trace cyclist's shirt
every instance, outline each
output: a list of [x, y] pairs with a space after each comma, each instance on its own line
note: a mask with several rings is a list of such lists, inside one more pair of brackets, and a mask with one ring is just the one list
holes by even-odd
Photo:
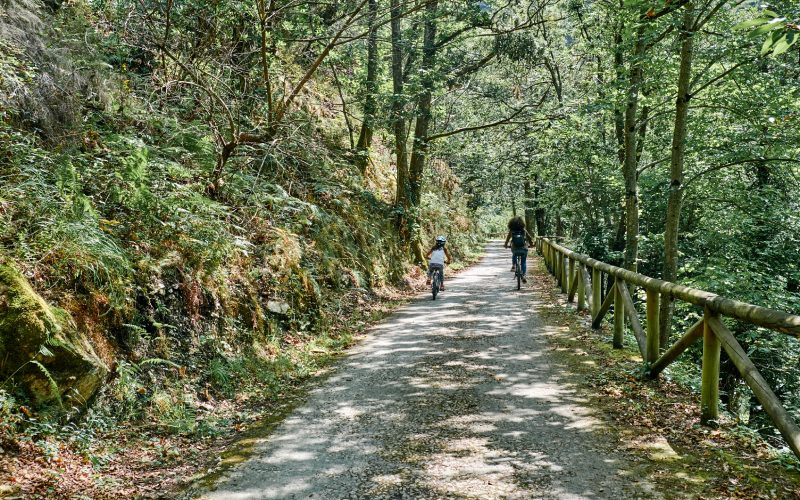
[[516, 250], [526, 248], [525, 231], [513, 231], [511, 234], [511, 247]]
[[430, 264], [444, 265], [445, 259], [445, 252], [443, 247], [435, 249], [431, 252], [430, 260]]

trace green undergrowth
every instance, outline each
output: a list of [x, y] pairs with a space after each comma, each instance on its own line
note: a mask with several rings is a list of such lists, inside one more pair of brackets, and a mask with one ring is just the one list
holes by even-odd
[[612, 348], [610, 325], [606, 323], [600, 331], [592, 330], [586, 313], [576, 314], [574, 305], [568, 304], [539, 260], [536, 273], [536, 292], [543, 304], [539, 312], [545, 323], [558, 328], [550, 328], [548, 338], [555, 360], [565, 364], [574, 375], [574, 382], [602, 414], [605, 425], [617, 439], [618, 451], [628, 458], [632, 475], [654, 482], [658, 490], [682, 497], [784, 498], [800, 496], [800, 472], [797, 459], [788, 451], [773, 447], [757, 432], [740, 422], [734, 413], [724, 411], [716, 428], [700, 425], [699, 393], [695, 389], [699, 375], [691, 360], [672, 365], [657, 382], [641, 378], [643, 365], [632, 335], [626, 334], [624, 349]]

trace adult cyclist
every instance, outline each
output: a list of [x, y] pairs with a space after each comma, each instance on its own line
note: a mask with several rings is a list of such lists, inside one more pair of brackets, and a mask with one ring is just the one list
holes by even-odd
[[518, 254], [522, 256], [521, 265], [522, 281], [527, 283], [526, 275], [527, 267], [527, 262], [528, 246], [533, 247], [534, 244], [530, 234], [526, 230], [524, 220], [520, 217], [513, 217], [508, 224], [508, 233], [503, 247], [512, 249], [512, 264], [511, 271], [515, 272], [515, 259]]
[[445, 263], [450, 263], [452, 259], [447, 249], [445, 248], [446, 238], [440, 235], [436, 237], [435, 244], [427, 253], [425, 257], [429, 259], [429, 265], [426, 284], [431, 285], [431, 278], [434, 270], [438, 268], [440, 270], [442, 278], [442, 282], [440, 290], [445, 290], [444, 279], [444, 267]]

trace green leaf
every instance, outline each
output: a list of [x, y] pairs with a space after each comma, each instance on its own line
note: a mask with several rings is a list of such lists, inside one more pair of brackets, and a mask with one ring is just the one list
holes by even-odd
[[759, 27], [752, 31], [748, 36], [754, 38], [761, 35], [778, 28], [782, 28], [784, 25], [785, 18], [777, 18], [769, 21], [769, 23]]
[[767, 23], [769, 20], [769, 18], [759, 17], [754, 19], [737, 24], [732, 29], [736, 31], [748, 29], [752, 27], [761, 25]]
[[791, 46], [797, 41], [798, 37], [796, 33], [792, 31], [785, 34], [775, 43], [774, 48], [772, 55], [774, 57], [778, 56], [788, 51]]
[[771, 49], [776, 40], [774, 36], [769, 36], [767, 37], [766, 37], [762, 45], [760, 53], [762, 56], [768, 53]]
[[762, 14], [773, 18], [778, 18], [779, 16], [778, 14], [773, 11], [768, 9], [764, 9], [762, 12], [764, 13]]

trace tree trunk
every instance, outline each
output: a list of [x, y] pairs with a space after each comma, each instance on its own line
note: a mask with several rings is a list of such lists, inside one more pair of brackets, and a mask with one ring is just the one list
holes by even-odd
[[629, 84], [625, 112], [625, 135], [623, 173], [625, 188], [626, 229], [626, 244], [624, 256], [624, 267], [636, 273], [637, 267], [639, 224], [637, 164], [637, 116], [639, 100], [639, 92], [643, 75], [641, 60], [645, 50], [644, 26], [639, 26], [636, 31], [636, 41], [629, 74]]
[[536, 234], [539, 236], [548, 236], [548, 232], [545, 209], [542, 206], [540, 201], [541, 185], [538, 175], [534, 175], [534, 187], [533, 191], [534, 203], [534, 214], [536, 222]]
[[378, 88], [377, 76], [378, 66], [378, 52], [376, 20], [378, 7], [377, 0], [368, 0], [368, 21], [369, 31], [367, 41], [367, 58], [366, 95], [364, 103], [363, 121], [356, 149], [356, 164], [363, 176], [365, 172], [369, 161], [369, 149], [373, 135], [375, 115], [377, 106], [376, 101], [376, 96]]
[[426, 15], [423, 44], [423, 56], [421, 66], [422, 75], [421, 82], [422, 89], [418, 101], [418, 108], [414, 133], [413, 149], [410, 162], [409, 175], [410, 185], [409, 200], [411, 205], [415, 207], [420, 203], [421, 194], [422, 177], [429, 144], [427, 139], [432, 113], [432, 97], [434, 82], [434, 68], [436, 56], [436, 48], [435, 41], [437, 29], [436, 15], [438, 8], [438, 0], [433, 0], [426, 8]]
[[[614, 123], [615, 135], [617, 143], [618, 160], [620, 165], [623, 165], [625, 160], [625, 126], [622, 112], [619, 106], [615, 106], [614, 113]], [[614, 37], [615, 44], [614, 59], [614, 66], [618, 85], [622, 85], [622, 81], [624, 77], [624, 70], [623, 63], [621, 26], [618, 27]]]
[[266, 0], [257, 0], [257, 8], [259, 17], [260, 33], [260, 55], [262, 70], [262, 84], [265, 88], [268, 108], [267, 117], [268, 124], [271, 124], [274, 110], [274, 106], [271, 82], [267, 40], [269, 33], [272, 29], [272, 22], [267, 20], [273, 15], [274, 9], [274, 0], [270, 0], [268, 4]]
[[534, 193], [532, 189], [530, 180], [526, 179], [523, 185], [524, 191], [524, 218], [526, 227], [529, 233], [536, 234], [535, 223], [535, 205], [536, 201], [534, 197]]
[[437, 47], [436, 42], [438, 0], [433, 0], [426, 6], [426, 15], [423, 39], [423, 56], [421, 64], [423, 75], [421, 79], [421, 91], [417, 104], [417, 114], [415, 126], [413, 148], [409, 168], [409, 190], [407, 194], [412, 229], [412, 247], [415, 253], [415, 258], [421, 262], [421, 245], [418, 219], [418, 214], [421, 201], [422, 179], [429, 146], [428, 140], [429, 130], [432, 114], [432, 98]]
[[[677, 244], [682, 197], [683, 172], [687, 134], [688, 111], [690, 98], [691, 71], [693, 55], [693, 31], [694, 17], [693, 6], [691, 2], [685, 5], [681, 35], [681, 46], [675, 121], [672, 142], [670, 170], [670, 188], [665, 227], [664, 246], [664, 266], [662, 279], [673, 282], [677, 280], [678, 248]], [[671, 300], [661, 300], [659, 329], [661, 346], [667, 347], [670, 335], [673, 304]]]
[[516, 198], [513, 192], [510, 195], [511, 206], [512, 210], [512, 216], [515, 217], [517, 216], [517, 209]]
[[404, 88], [403, 59], [400, 0], [391, 0], [391, 39], [392, 55], [391, 59], [393, 88], [393, 95], [391, 109], [391, 119], [395, 142], [396, 166], [397, 173], [396, 206], [403, 209], [399, 211], [400, 215], [398, 222], [401, 238], [407, 238], [407, 221], [404, 214], [408, 207], [408, 161], [406, 139], [406, 123], [403, 111], [405, 103]]
[[345, 97], [338, 76], [335, 65], [331, 64], [330, 66], [335, 85], [339, 96], [342, 107], [342, 113], [348, 132], [348, 136], [351, 150], [355, 150], [356, 146], [354, 139], [353, 127], [350, 118]]
[[[614, 127], [617, 149], [618, 163], [622, 169], [625, 161], [625, 124], [622, 109], [617, 105], [614, 110]], [[617, 24], [614, 36], [614, 67], [617, 85], [621, 87], [623, 83], [625, 71], [623, 59], [622, 34], [622, 22]], [[625, 216], [625, 210], [623, 206], [620, 212], [616, 230], [612, 240], [608, 243], [611, 249], [617, 251], [623, 251], [625, 247], [625, 233], [626, 229]]]
[[[625, 234], [626, 230], [625, 215], [625, 209], [623, 205], [619, 210], [619, 216], [615, 233], [613, 239], [610, 243], [610, 249], [616, 252], [622, 252], [625, 247]], [[620, 264], [617, 261], [615, 265]]]
[[[650, 107], [648, 105], [644, 105], [640, 114], [637, 120], [641, 124], [638, 129], [637, 147], [636, 156], [636, 165], [638, 167], [644, 150], [648, 127], [648, 123], [650, 111]], [[643, 92], [644, 97], [647, 98], [648, 94], [647, 92]]]
[[564, 233], [564, 229], [560, 211], [556, 212], [556, 226], [555, 233], [556, 241], [560, 243], [563, 241]]

